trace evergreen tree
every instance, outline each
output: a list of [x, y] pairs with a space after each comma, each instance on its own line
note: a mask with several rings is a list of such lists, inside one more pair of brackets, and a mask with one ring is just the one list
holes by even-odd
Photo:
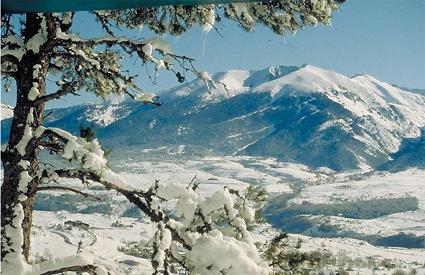
[[[77, 137], [57, 128], [47, 128], [43, 126], [45, 103], [70, 95], [88, 92], [104, 98], [112, 94], [124, 95], [146, 104], [161, 105], [156, 96], [146, 92], [134, 82], [135, 76], [123, 69], [122, 64], [123, 56], [137, 57], [147, 64], [153, 64], [156, 71], [167, 70], [175, 74], [179, 82], [184, 81], [184, 72], [191, 72], [208, 84], [214, 84], [208, 73], [196, 70], [192, 58], [173, 53], [166, 43], [158, 38], [134, 40], [123, 35], [119, 28], [132, 29], [146, 27], [156, 34], [180, 35], [193, 26], [200, 25], [207, 31], [213, 29], [216, 22], [226, 18], [237, 22], [246, 31], [253, 31], [256, 24], [263, 24], [280, 35], [301, 29], [308, 25], [330, 24], [332, 11], [338, 9], [339, 0], [287, 0], [257, 3], [195, 6], [168, 6], [115, 11], [96, 11], [90, 12], [104, 30], [104, 36], [87, 39], [72, 32], [72, 24], [79, 14], [69, 13], [39, 14], [31, 13], [18, 16], [2, 14], [2, 31], [1, 72], [4, 83], [15, 82], [17, 95], [8, 144], [2, 154], [4, 181], [1, 188], [1, 254], [3, 274], [31, 274], [36, 273], [53, 274], [68, 271], [96, 273], [103, 274], [108, 272], [96, 261], [80, 257], [71, 258], [42, 265], [30, 265], [29, 260], [33, 204], [37, 191], [49, 188], [41, 185], [55, 178], [77, 178], [83, 182], [95, 181], [117, 191], [142, 210], [157, 226], [152, 264], [156, 272], [163, 270], [168, 273], [173, 263], [200, 274], [224, 272], [230, 274], [266, 273], [270, 270], [266, 261], [261, 260], [246, 225], [253, 220], [252, 203], [244, 199], [248, 194], [239, 194], [229, 189], [220, 190], [210, 198], [203, 198], [192, 189], [157, 183], [147, 190], [132, 190], [108, 168], [104, 153], [96, 139]], [[39, 162], [39, 154], [43, 149], [73, 163], [72, 168], [66, 169], [43, 168]], [[162, 209], [162, 201], [179, 199], [176, 208], [177, 217], [168, 216]], [[226, 270], [226, 257], [231, 258], [232, 252], [244, 255], [238, 263], [233, 261], [231, 269]], [[46, 91], [46, 79], [50, 76], [57, 80], [57, 91]], [[222, 250], [220, 257], [202, 258], [202, 253], [214, 248]], [[63, 186], [63, 190], [72, 191], [70, 187]]]

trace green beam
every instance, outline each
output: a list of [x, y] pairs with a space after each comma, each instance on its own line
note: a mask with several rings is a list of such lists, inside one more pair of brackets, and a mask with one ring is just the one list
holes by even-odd
[[260, 0], [2, 0], [2, 12], [11, 14], [18, 13], [24, 13], [35, 12], [40, 13], [63, 12], [78, 11], [101, 10], [129, 9], [133, 8], [150, 7], [172, 5], [195, 5], [218, 4], [222, 4], [242, 2], [257, 2]]

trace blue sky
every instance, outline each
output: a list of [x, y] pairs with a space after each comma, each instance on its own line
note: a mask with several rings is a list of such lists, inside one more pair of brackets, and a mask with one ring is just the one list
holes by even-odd
[[[165, 37], [170, 43], [175, 53], [187, 55], [196, 58], [196, 67], [211, 72], [223, 71], [230, 69], [261, 69], [276, 65], [300, 65], [308, 63], [320, 67], [333, 70], [349, 76], [360, 73], [367, 73], [387, 82], [413, 88], [425, 88], [425, 0], [348, 0], [342, 6], [339, 12], [334, 14], [332, 26], [310, 27], [295, 34], [283, 37], [275, 35], [269, 30], [260, 26], [252, 33], [246, 33], [235, 23], [225, 20], [218, 26], [222, 36], [212, 31], [206, 36], [198, 26], [179, 37]], [[140, 85], [148, 90], [159, 92], [178, 84], [172, 74], [165, 71], [159, 75], [157, 85], [153, 86], [145, 76], [138, 79]], [[96, 25], [86, 13], [82, 13], [77, 16], [75, 30], [87, 37], [101, 35]], [[66, 106], [96, 100], [89, 95], [76, 98], [67, 98], [50, 106]], [[129, 65], [135, 74], [145, 75], [146, 71], [137, 64]], [[148, 30], [134, 31], [131, 35], [138, 37], [148, 37]], [[3, 96], [2, 100], [12, 104], [11, 96]]]
[[359, 73], [367, 73], [386, 81], [412, 87], [425, 87], [425, 0], [348, 0], [335, 16], [331, 27], [322, 26], [314, 27], [299, 31], [294, 35], [283, 37], [276, 36], [270, 31], [262, 27], [258, 27], [256, 33], [245, 33], [234, 24], [227, 22], [222, 25], [222, 38], [214, 32], [208, 33], [205, 53], [202, 57], [202, 34], [200, 30], [191, 31], [184, 36], [174, 40], [172, 44], [176, 52], [181, 52], [189, 54], [197, 59], [199, 66], [213, 72], [230, 69], [259, 69], [274, 65], [301, 65], [307, 63], [321, 67], [334, 70], [347, 75], [351, 75]]

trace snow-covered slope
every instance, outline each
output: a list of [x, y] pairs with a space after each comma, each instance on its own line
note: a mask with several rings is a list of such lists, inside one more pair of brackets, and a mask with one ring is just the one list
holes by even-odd
[[276, 157], [285, 161], [293, 161], [316, 167], [325, 166], [336, 170], [376, 167], [388, 161], [404, 140], [418, 138], [425, 123], [425, 96], [399, 88], [367, 75], [351, 77], [310, 65], [298, 66], [279, 66], [257, 71], [245, 71], [235, 70], [214, 74], [215, 85], [209, 89], [200, 79], [162, 93], [163, 106], [158, 108], [127, 101], [119, 105], [81, 106], [58, 110], [50, 118], [49, 124], [66, 128], [76, 133], [80, 124], [93, 124], [98, 127], [98, 135], [105, 146], [117, 148], [116, 146], [154, 148], [165, 146], [184, 146], [186, 154], [211, 154], [266, 156]]
[[399, 246], [413, 248], [425, 248], [425, 229], [424, 224], [425, 214], [425, 191], [423, 181], [425, 170], [410, 169], [396, 173], [385, 172], [361, 174], [341, 174], [330, 177], [323, 184], [308, 184], [289, 195], [283, 195], [272, 200], [265, 212], [273, 224], [286, 231], [299, 233], [317, 237], [352, 237], [365, 240], [372, 244], [384, 246]]
[[[185, 115], [200, 117], [204, 114], [209, 117], [208, 123], [219, 124], [223, 127], [219, 131], [226, 133], [226, 142], [234, 144], [232, 153], [237, 154], [257, 155], [281, 157], [287, 160], [294, 160], [316, 166], [322, 165], [337, 168], [356, 166], [374, 166], [389, 158], [389, 154], [397, 152], [401, 143], [405, 139], [415, 138], [421, 135], [420, 129], [425, 123], [425, 96], [401, 89], [368, 75], [359, 75], [351, 78], [335, 72], [326, 70], [310, 65], [299, 67], [273, 67], [259, 71], [231, 71], [214, 75], [214, 79], [227, 85], [216, 84], [216, 88], [209, 90], [199, 81], [195, 81], [186, 86], [171, 90], [166, 96], [187, 108]], [[220, 143], [217, 148], [228, 153], [227, 144]], [[328, 153], [335, 160], [325, 160]], [[310, 153], [321, 147], [323, 151]], [[304, 147], [303, 151], [293, 147]]]
[[[137, 150], [137, 157], [131, 160], [123, 158], [112, 162], [113, 167], [130, 184], [138, 188], [149, 187], [155, 180], [185, 186], [196, 175], [200, 194], [209, 195], [226, 185], [240, 190], [251, 184], [264, 187], [270, 192], [271, 206], [275, 205], [277, 220], [288, 210], [284, 202], [273, 199], [284, 197], [294, 206], [313, 204], [312, 213], [303, 217], [295, 216], [293, 221], [282, 222], [295, 243], [299, 238], [303, 240], [302, 250], [319, 251], [321, 255], [329, 254], [339, 258], [338, 267], [350, 267], [350, 274], [392, 274], [399, 268], [406, 270], [417, 268], [417, 274], [423, 274], [425, 259], [424, 225], [425, 190], [421, 180], [425, 175], [425, 171], [414, 169], [398, 173], [336, 173], [327, 169], [310, 169], [306, 166], [292, 163], [282, 163], [275, 159], [250, 157], [194, 157], [165, 159], [159, 156], [155, 158], [151, 151]], [[101, 198], [101, 201], [89, 200], [79, 195], [52, 191], [43, 192], [38, 195], [35, 206], [32, 246], [34, 258], [47, 257], [52, 254], [75, 255], [79, 242], [82, 241], [82, 251], [98, 257], [117, 269], [117, 274], [145, 274], [141, 269], [146, 267], [151, 255], [129, 253], [124, 248], [131, 244], [143, 243], [152, 237], [154, 226], [121, 196], [111, 196], [110, 192], [94, 184], [89, 188], [83, 187], [78, 180], [65, 180], [66, 184]], [[363, 218], [347, 218], [350, 202], [365, 204], [377, 199], [387, 199], [374, 204], [384, 211], [391, 211], [376, 217], [369, 217], [376, 209], [362, 210]], [[348, 208], [339, 215], [322, 214], [313, 212], [324, 202], [333, 213], [340, 211], [343, 202]], [[268, 230], [267, 226], [256, 229], [254, 237], [261, 241], [277, 232]], [[410, 209], [408, 202], [417, 200], [416, 209]], [[328, 263], [327, 269], [334, 269], [336, 264]], [[399, 204], [400, 200], [406, 202], [405, 206]], [[304, 235], [292, 235], [295, 231]], [[156, 151], [167, 151], [165, 147]], [[149, 275], [152, 270], [145, 270]]]
[[422, 133], [420, 137], [409, 139], [404, 140], [397, 152], [391, 155], [391, 160], [390, 160], [379, 167], [380, 170], [399, 171], [405, 170], [412, 167], [425, 168], [425, 128], [422, 128]]
[[107, 126], [118, 120], [127, 116], [131, 111], [127, 108], [122, 108], [117, 104], [109, 104], [105, 105], [98, 105], [92, 106], [85, 111], [84, 116], [86, 120], [100, 126]]

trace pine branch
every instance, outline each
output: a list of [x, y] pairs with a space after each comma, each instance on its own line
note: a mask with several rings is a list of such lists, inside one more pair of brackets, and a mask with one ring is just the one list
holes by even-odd
[[80, 96], [76, 92], [76, 88], [77, 82], [65, 82], [65, 83], [61, 85], [60, 90], [59, 88], [56, 92], [40, 97], [38, 97], [34, 102], [35, 105], [46, 102], [52, 100], [60, 98], [69, 94], [72, 94], [76, 96]]
[[161, 210], [157, 209], [153, 209], [148, 205], [152, 200], [155, 194], [150, 189], [148, 192], [136, 191], [132, 191], [124, 189], [113, 183], [105, 181], [98, 175], [92, 172], [87, 171], [73, 170], [55, 170], [59, 177], [66, 178], [75, 178], [80, 179], [91, 180], [99, 183], [106, 187], [108, 190], [112, 189], [116, 191], [125, 197], [145, 214], [149, 217], [151, 221], [157, 223], [162, 221], [166, 224], [166, 228], [172, 232], [173, 238], [183, 245], [186, 249], [190, 249], [190, 247], [177, 231], [167, 223], [169, 221], [169, 217], [164, 214]]
[[104, 17], [99, 14], [99, 13], [95, 11], [91, 12], [96, 16], [96, 18], [101, 25], [102, 27], [108, 35], [114, 36], [114, 34], [111, 28], [112, 24]]
[[[65, 137], [55, 132], [54, 130], [48, 128], [43, 130], [42, 134], [37, 138], [41, 141], [46, 138], [49, 140], [53, 140], [56, 139], [60, 141], [61, 143], [66, 144], [68, 141], [69, 140]], [[39, 144], [44, 145], [48, 145], [46, 146], [52, 145], [56, 145], [55, 148], [58, 149], [59, 149], [61, 145], [56, 142], [48, 143], [41, 143], [39, 142]]]
[[96, 266], [92, 265], [83, 265], [85, 266], [79, 265], [74, 266], [64, 267], [59, 269], [46, 272], [45, 272], [39, 275], [47, 275], [58, 274], [62, 274], [66, 272], [72, 272], [81, 273], [79, 272], [88, 273], [93, 275], [97, 275], [96, 268], [97, 270]]
[[[14, 55], [12, 54], [8, 54], [3, 52], [2, 56], [1, 54], [1, 59], [2, 67], [3, 67], [7, 65], [15, 66], [19, 63], [19, 59]], [[2, 44], [2, 51], [6, 51], [9, 49], [4, 49], [4, 47]], [[5, 74], [5, 71], [3, 70], [2, 69], [1, 74]], [[15, 75], [10, 75], [13, 76]]]

